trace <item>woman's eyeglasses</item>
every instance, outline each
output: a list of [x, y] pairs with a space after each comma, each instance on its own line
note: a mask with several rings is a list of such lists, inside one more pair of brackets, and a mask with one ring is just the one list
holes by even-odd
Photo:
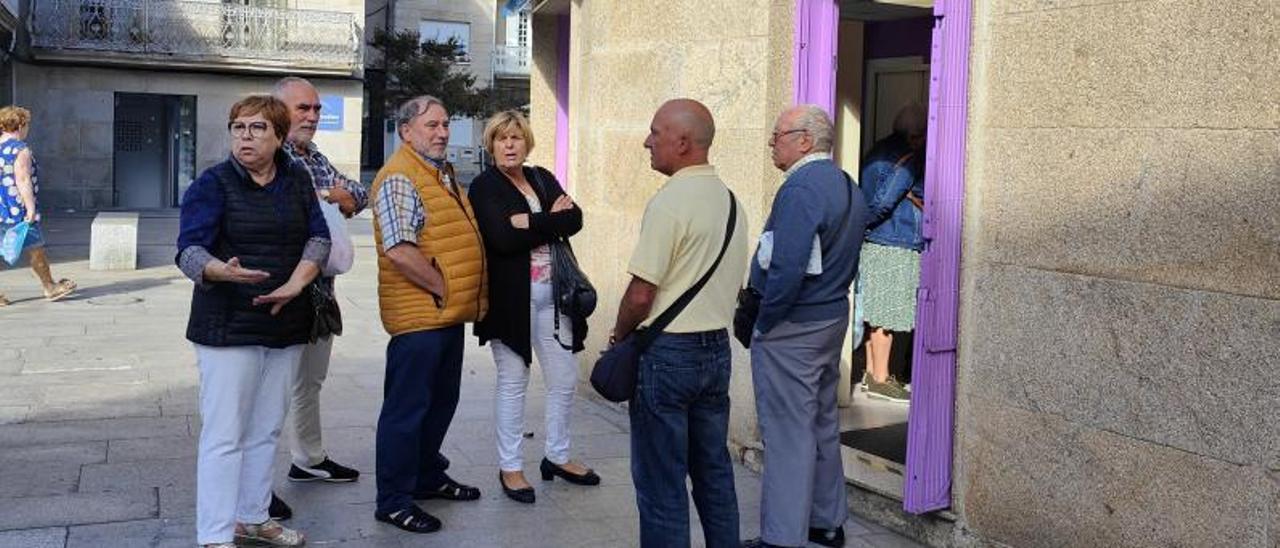
[[240, 122], [231, 122], [228, 127], [231, 135], [237, 138], [243, 138], [247, 135], [251, 138], [257, 139], [263, 137], [271, 128], [269, 124], [265, 122], [253, 122], [248, 124]]

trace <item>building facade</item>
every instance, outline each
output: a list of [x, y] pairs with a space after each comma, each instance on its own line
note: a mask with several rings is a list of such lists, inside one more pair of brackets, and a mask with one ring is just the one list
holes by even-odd
[[[423, 41], [445, 42], [451, 38], [463, 47], [464, 59], [455, 67], [474, 76], [476, 88], [496, 87], [522, 91], [527, 94], [531, 55], [530, 2], [526, 0], [370, 0], [366, 23], [367, 40], [372, 41], [376, 32], [417, 32]], [[376, 52], [371, 52], [368, 61], [370, 109], [369, 128], [378, 127], [379, 134], [370, 130], [368, 150], [365, 166], [376, 169], [395, 149], [399, 142], [392, 115], [380, 104], [375, 107], [372, 102], [382, 102], [379, 86], [386, 78]], [[484, 121], [455, 117], [451, 122], [449, 157], [463, 179], [467, 182], [482, 169], [483, 157], [481, 138]]]
[[227, 115], [232, 104], [248, 94], [269, 93], [276, 79], [288, 75], [305, 76], [317, 85], [324, 107], [317, 143], [338, 168], [354, 176], [358, 173], [361, 143], [363, 0], [240, 0], [216, 2], [197, 0], [28, 0], [22, 7], [26, 22], [13, 70], [13, 102], [28, 108], [34, 113], [30, 140], [42, 168], [41, 203], [56, 209], [149, 209], [176, 207], [184, 191], [200, 171], [228, 157]]
[[[767, 142], [775, 116], [793, 102], [817, 103], [837, 115], [837, 160], [853, 175], [868, 144], [885, 134], [898, 107], [913, 100], [927, 102], [929, 114], [923, 256], [908, 408], [885, 411], [900, 425], [901, 455], [851, 446], [845, 462], [851, 509], [937, 546], [1280, 546], [1280, 352], [1280, 134], [1280, 77], [1275, 69], [1280, 7], [1273, 2], [1036, 2], [1016, 0], [831, 0], [660, 2], [545, 0], [533, 10], [532, 114], [539, 145], [532, 160], [555, 169], [585, 211], [585, 229], [574, 246], [602, 298], [586, 357], [600, 349], [627, 279], [625, 270], [644, 205], [664, 179], [650, 170], [642, 144], [653, 112], [666, 99], [691, 96], [710, 106], [719, 128], [711, 160], [747, 207], [753, 230], [759, 232], [782, 178], [769, 161]], [[759, 448], [747, 355], [735, 350], [731, 443], [749, 463]], [[870, 430], [854, 424], [882, 410], [851, 395], [842, 416], [853, 439]]]

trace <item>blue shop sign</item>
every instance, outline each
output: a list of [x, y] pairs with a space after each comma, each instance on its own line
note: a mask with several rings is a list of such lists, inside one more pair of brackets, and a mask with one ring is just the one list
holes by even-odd
[[330, 95], [321, 96], [321, 103], [322, 107], [318, 127], [319, 130], [332, 131], [342, 131], [344, 128], [344, 101], [342, 96]]

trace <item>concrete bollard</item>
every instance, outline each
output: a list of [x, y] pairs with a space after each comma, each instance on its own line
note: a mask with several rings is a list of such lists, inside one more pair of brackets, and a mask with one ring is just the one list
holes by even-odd
[[135, 212], [102, 212], [97, 214], [91, 225], [90, 270], [137, 270], [137, 250], [139, 215]]

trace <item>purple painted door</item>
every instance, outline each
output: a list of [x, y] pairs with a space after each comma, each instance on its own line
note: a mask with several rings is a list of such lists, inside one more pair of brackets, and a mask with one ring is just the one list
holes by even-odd
[[834, 0], [797, 0], [795, 23], [795, 44], [793, 70], [794, 93], [793, 98], [795, 104], [817, 104], [834, 117], [837, 31], [839, 8]]
[[917, 514], [950, 507], [954, 416], [956, 349], [962, 212], [964, 185], [968, 66], [971, 9], [970, 0], [936, 0], [934, 10], [936, 21], [933, 35], [925, 192], [926, 198], [923, 231], [928, 246], [923, 254], [917, 314], [912, 385], [913, 391], [909, 419], [904, 505], [906, 511]]
[[[923, 255], [914, 351], [912, 404], [909, 413], [906, 477], [904, 483], [904, 510], [916, 514], [949, 507], [953, 442], [955, 363], [964, 171], [970, 17], [970, 0], [935, 0], [932, 48], [924, 232], [928, 245]], [[836, 25], [840, 13], [834, 0], [797, 0], [794, 75], [796, 103], [816, 103], [831, 112], [834, 106]]]

